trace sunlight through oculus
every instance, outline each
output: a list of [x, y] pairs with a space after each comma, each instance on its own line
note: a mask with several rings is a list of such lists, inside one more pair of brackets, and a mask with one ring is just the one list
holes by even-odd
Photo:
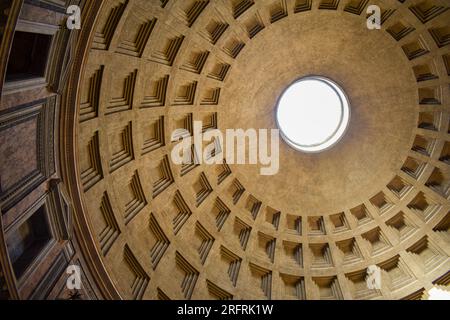
[[343, 91], [336, 83], [329, 79], [317, 76], [310, 76], [301, 79], [295, 82], [286, 89], [279, 100], [276, 112], [277, 123], [283, 138], [290, 146], [300, 151], [307, 152], [320, 152], [329, 148], [336, 144], [344, 134], [347, 128], [350, 117], [350, 110], [347, 97]]

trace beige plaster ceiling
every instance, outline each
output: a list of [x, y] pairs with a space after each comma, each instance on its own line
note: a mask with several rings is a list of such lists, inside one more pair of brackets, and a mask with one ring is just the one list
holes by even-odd
[[260, 166], [236, 165], [232, 167], [249, 191], [275, 208], [289, 213], [314, 215], [333, 214], [355, 206], [380, 191], [395, 175], [402, 165], [411, 145], [418, 115], [417, 97], [417, 83], [408, 60], [401, 49], [390, 35], [381, 30], [368, 30], [362, 17], [340, 13], [319, 11], [302, 14], [290, 19], [286, 19], [270, 26], [250, 43], [238, 58], [225, 86], [219, 114], [221, 128], [277, 128], [274, 114], [278, 97], [290, 83], [301, 77], [313, 74], [326, 76], [334, 80], [343, 87], [349, 98], [351, 106], [351, 121], [346, 135], [335, 147], [319, 154], [307, 154], [299, 152], [282, 143], [280, 150], [280, 172], [273, 176], [259, 175]]

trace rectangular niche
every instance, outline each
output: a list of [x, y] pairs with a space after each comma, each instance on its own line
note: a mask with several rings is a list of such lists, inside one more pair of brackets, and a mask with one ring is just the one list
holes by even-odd
[[266, 222], [270, 224], [277, 230], [278, 230], [279, 225], [281, 216], [281, 212], [277, 210], [267, 206], [266, 209]]
[[294, 242], [288, 241], [283, 241], [283, 244], [284, 254], [288, 261], [292, 264], [301, 268], [303, 268], [303, 248], [301, 243]]
[[406, 182], [401, 178], [399, 176], [395, 176], [387, 186], [387, 188], [399, 198], [403, 198], [411, 189], [412, 191], [412, 186]]
[[306, 300], [306, 295], [305, 282], [304, 277], [297, 276], [285, 274], [280, 274], [280, 276], [284, 285], [284, 299], [289, 300], [295, 299], [302, 300]]
[[323, 217], [319, 216], [321, 217], [308, 217], [308, 221], [309, 229], [308, 235], [314, 236], [312, 235], [325, 235], [326, 233]]
[[450, 212], [448, 212], [444, 218], [440, 220], [440, 221], [433, 229], [433, 231], [443, 236], [443, 238], [446, 238], [450, 243]]
[[355, 217], [358, 224], [359, 225], [361, 225], [369, 222], [373, 219], [372, 218], [365, 205], [363, 204], [360, 205], [354, 208], [350, 209], [351, 214]]
[[286, 228], [288, 232], [293, 234], [300, 235], [302, 234], [302, 218], [298, 216], [288, 214], [286, 217]]
[[8, 251], [16, 278], [21, 278], [25, 272], [41, 254], [52, 239], [51, 229], [50, 228], [45, 205], [43, 205], [38, 209], [19, 226], [10, 232], [7, 237], [7, 243]]
[[32, 78], [40, 78], [44, 77], [52, 36], [44, 34], [16, 31], [14, 37], [7, 69], [6, 78], [6, 82], [24, 80]]
[[329, 216], [330, 221], [331, 221], [333, 226], [334, 226], [333, 232], [336, 233], [345, 231], [349, 229], [349, 226], [346, 218], [344, 212], [339, 213], [335, 214]]
[[58, 26], [37, 24], [37, 23], [21, 20], [19, 20], [13, 39], [5, 76], [5, 91], [14, 91], [27, 87], [44, 86], [46, 83], [47, 72], [52, 50], [53, 37], [58, 30]]
[[379, 297], [381, 293], [380, 290], [369, 289], [367, 285], [367, 269], [362, 269], [364, 270], [359, 270], [345, 275], [349, 281], [350, 291], [354, 299], [361, 300], [366, 300], [373, 299]]

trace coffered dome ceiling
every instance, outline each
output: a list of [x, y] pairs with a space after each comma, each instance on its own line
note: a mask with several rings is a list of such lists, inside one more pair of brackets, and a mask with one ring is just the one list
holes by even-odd
[[[108, 0], [100, 7], [83, 60], [78, 91], [74, 149], [79, 197], [79, 207], [86, 219], [86, 241], [94, 241], [92, 252], [98, 254], [120, 296], [127, 299], [208, 299], [212, 298], [259, 299], [397, 299], [420, 294], [450, 269], [449, 246], [450, 203], [449, 138], [450, 13], [446, 0], [367, 1], [363, 0], [234, 0], [188, 1]], [[193, 121], [203, 120], [203, 129], [256, 128], [276, 128], [275, 111], [277, 101], [284, 89], [295, 80], [308, 75], [321, 75], [332, 79], [344, 88], [351, 105], [351, 120], [346, 134], [336, 146], [317, 155], [297, 152], [280, 139], [280, 171], [274, 176], [259, 175], [259, 165], [174, 165], [169, 154], [176, 144], [170, 140], [173, 129], [184, 128], [191, 132]], [[365, 283], [366, 268], [371, 265], [381, 266], [383, 283], [381, 290], [369, 290]], [[371, 3], [382, 8], [382, 30], [369, 30], [366, 26], [366, 8]]]

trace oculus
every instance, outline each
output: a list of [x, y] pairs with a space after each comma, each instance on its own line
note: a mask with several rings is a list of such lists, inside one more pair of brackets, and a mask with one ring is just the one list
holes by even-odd
[[281, 95], [278, 101], [276, 112], [276, 121], [282, 137], [288, 145], [297, 150], [308, 153], [317, 153], [328, 149], [334, 146], [343, 136], [348, 126], [350, 118], [350, 107], [348, 99], [342, 88], [333, 81], [327, 78], [320, 76], [308, 76], [299, 79], [290, 85]]

